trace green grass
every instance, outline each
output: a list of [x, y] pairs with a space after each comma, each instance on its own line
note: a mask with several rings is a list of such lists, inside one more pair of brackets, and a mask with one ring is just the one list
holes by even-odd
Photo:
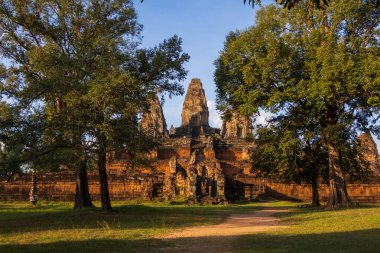
[[[236, 252], [285, 253], [285, 252], [298, 253], [310, 252], [311, 253], [327, 252], [336, 253], [353, 253], [366, 252], [371, 253], [380, 252], [380, 205], [364, 205], [356, 208], [327, 211], [323, 209], [303, 208], [295, 208], [295, 204], [289, 204], [290, 212], [278, 215], [284, 223], [288, 225], [288, 228], [275, 232], [262, 233], [253, 235], [243, 236], [237, 239], [235, 247]], [[280, 204], [279, 206], [286, 206], [286, 204]]]
[[82, 252], [125, 252], [148, 251], [167, 246], [168, 242], [164, 242], [153, 238], [154, 236], [167, 233], [176, 229], [192, 226], [217, 224], [227, 218], [230, 213], [237, 213], [252, 212], [260, 208], [257, 204], [242, 205], [216, 206], [189, 206], [182, 204], [125, 202], [113, 202], [114, 212], [106, 214], [97, 208], [81, 211], [72, 211], [72, 203], [43, 203], [33, 208], [27, 203], [0, 203], [0, 252]]
[[[176, 229], [192, 226], [217, 224], [223, 221], [232, 213], [245, 213], [268, 207], [288, 209], [287, 213], [278, 214], [282, 221], [287, 224], [288, 228], [274, 232], [259, 233], [237, 237], [231, 241], [236, 252], [258, 252], [262, 253], [285, 252], [309, 252], [313, 253], [320, 252], [347, 253], [352, 252], [380, 252], [380, 205], [374, 205], [362, 206], [357, 208], [332, 211], [326, 211], [322, 209], [296, 208], [297, 204], [288, 202], [275, 202], [263, 205], [259, 203], [241, 204], [222, 206], [187, 206], [183, 204], [155, 203], [113, 202], [115, 213], [104, 213], [98, 208], [82, 211], [72, 211], [72, 203], [43, 203], [33, 208], [27, 203], [0, 203], [0, 252], [12, 253], [17, 252], [96, 252], [155, 252], [160, 249], [165, 249], [181, 241], [177, 240], [165, 240], [153, 239], [157, 235], [169, 233]], [[198, 241], [211, 242], [219, 238], [208, 237]], [[199, 239], [195, 238], [194, 243]]]

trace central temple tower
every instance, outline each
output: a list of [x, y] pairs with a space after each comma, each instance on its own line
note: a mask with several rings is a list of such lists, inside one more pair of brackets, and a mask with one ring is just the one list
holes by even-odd
[[193, 78], [189, 84], [183, 105], [182, 113], [181, 115], [182, 119], [181, 126], [175, 129], [175, 131], [171, 129], [171, 133], [177, 136], [182, 136], [197, 137], [211, 135], [217, 133], [219, 133], [219, 129], [211, 128], [209, 125], [209, 112], [205, 95], [201, 80], [197, 78]]
[[202, 126], [207, 127], [209, 126], [209, 113], [206, 99], [204, 90], [201, 83], [200, 79], [194, 79], [190, 82], [183, 105], [182, 114], [182, 122], [181, 127], [187, 126], [200, 127]]

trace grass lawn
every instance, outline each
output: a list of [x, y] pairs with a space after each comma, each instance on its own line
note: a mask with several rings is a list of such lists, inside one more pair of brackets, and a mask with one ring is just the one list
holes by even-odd
[[290, 204], [289, 213], [279, 214], [280, 219], [289, 225], [287, 229], [275, 232], [269, 232], [258, 234], [239, 237], [235, 242], [234, 248], [239, 252], [282, 253], [286, 252], [297, 253], [323, 253], [327, 252], [338, 253], [359, 253], [366, 252], [371, 253], [380, 252], [380, 205], [364, 205], [356, 208], [331, 211], [326, 211], [322, 209], [302, 208], [294, 208], [294, 204]]
[[[154, 239], [156, 235], [164, 234], [179, 228], [220, 223], [232, 213], [241, 213], [252, 212], [265, 207], [259, 203], [223, 206], [187, 206], [182, 204], [172, 205], [165, 203], [143, 204], [135, 202], [113, 202], [115, 213], [104, 213], [99, 209], [94, 209], [82, 211], [72, 211], [72, 203], [43, 203], [36, 207], [32, 207], [27, 203], [0, 203], [0, 252], [51, 252], [56, 253], [67, 252], [154, 252], [160, 248], [170, 247], [171, 241]], [[290, 209], [288, 213], [279, 214], [281, 219], [290, 226], [282, 231], [261, 233], [237, 237], [233, 240], [235, 252], [259, 252], [263, 253], [282, 252], [380, 252], [380, 205], [363, 206], [358, 208], [333, 211], [325, 211], [321, 209], [303, 209], [295, 208], [296, 204], [287, 202], [275, 202], [265, 206]]]
[[191, 226], [216, 224], [221, 222], [232, 213], [253, 212], [261, 207], [258, 204], [219, 206], [188, 206], [183, 204], [173, 205], [166, 203], [155, 203], [151, 204], [131, 202], [113, 202], [114, 213], [105, 213], [98, 209], [79, 211], [72, 210], [72, 203], [43, 203], [33, 208], [27, 203], [0, 203], [0, 252], [10, 253], [15, 252], [52, 252], [56, 253], [63, 252], [130, 252], [143, 251], [152, 252], [159, 247], [166, 247], [168, 243], [152, 238], [156, 235], [167, 233], [174, 229]]

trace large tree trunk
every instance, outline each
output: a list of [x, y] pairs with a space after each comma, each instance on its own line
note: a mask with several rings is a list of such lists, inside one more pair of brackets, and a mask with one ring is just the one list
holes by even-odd
[[80, 209], [93, 207], [89, 191], [88, 183], [87, 168], [87, 164], [85, 160], [81, 160], [79, 167], [77, 170], [76, 175], [76, 193], [75, 198], [74, 209]]
[[30, 191], [29, 200], [32, 205], [36, 205], [37, 203], [37, 177], [36, 172], [34, 169], [32, 172], [31, 183], [31, 187]]
[[312, 192], [312, 206], [316, 207], [320, 206], [319, 196], [318, 187], [318, 179], [317, 175], [313, 174], [311, 178]]
[[112, 208], [110, 200], [109, 192], [107, 175], [106, 166], [106, 151], [107, 147], [106, 143], [107, 141], [106, 137], [102, 136], [101, 136], [99, 140], [98, 159], [98, 168], [100, 184], [101, 204], [103, 210], [112, 211]]
[[354, 205], [349, 197], [347, 191], [346, 184], [342, 170], [340, 161], [339, 157], [339, 153], [334, 144], [330, 143], [328, 144], [329, 162], [329, 195], [327, 208], [332, 208], [348, 206]]

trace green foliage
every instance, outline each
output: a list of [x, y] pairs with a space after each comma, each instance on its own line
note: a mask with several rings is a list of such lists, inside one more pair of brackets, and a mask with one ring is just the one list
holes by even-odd
[[[379, 112], [379, 107], [368, 106], [367, 100], [374, 101], [379, 97], [379, 53], [377, 35], [379, 30], [377, 25], [379, 21], [372, 16], [379, 15], [378, 10], [372, 2], [360, 4], [356, 1], [335, 1], [333, 5], [325, 11], [314, 10], [311, 21], [315, 22], [310, 28], [307, 24], [308, 19], [307, 12], [302, 8], [296, 8], [290, 12], [270, 6], [258, 12], [256, 25], [248, 30], [230, 34], [227, 38], [225, 47], [216, 63], [217, 69], [215, 75], [217, 87], [219, 106], [232, 106], [247, 114], [257, 113], [259, 108], [265, 108], [275, 113], [285, 112], [295, 105], [303, 103], [311, 108], [309, 113], [320, 123], [329, 123], [333, 119], [327, 115], [327, 111], [332, 111], [344, 123], [355, 123], [363, 127], [369, 127], [368, 123], [358, 117], [361, 112], [367, 118]], [[363, 25], [360, 29], [352, 27], [348, 23], [355, 23], [362, 24], [362, 20], [372, 17], [371, 24]], [[329, 23], [328, 27], [316, 22], [321, 20], [325, 14], [329, 16]], [[361, 37], [364, 29], [367, 37]]]
[[380, 220], [379, 205], [363, 205], [362, 207], [349, 209], [330, 211], [326, 211], [319, 209], [313, 209], [307, 208], [303, 209], [290, 207], [290, 212], [278, 215], [287, 227], [284, 229], [266, 233], [249, 235], [240, 237], [235, 245], [236, 252], [246, 252], [259, 253], [264, 252], [268, 253], [283, 252], [301, 253], [306, 252], [314, 253], [327, 252], [337, 253], [342, 251], [349, 253], [364, 252], [369, 253], [378, 251], [378, 246], [377, 239], [380, 234], [379, 224]]
[[22, 169], [27, 170], [39, 163], [46, 154], [42, 147], [43, 146], [41, 136], [43, 130], [42, 115], [40, 111], [35, 111], [32, 113], [26, 113], [20, 110], [3, 101], [0, 104], [0, 137], [2, 149], [0, 149], [0, 168], [1, 174], [7, 175], [9, 176], [22, 170]]
[[312, 184], [313, 180], [317, 183], [317, 178], [320, 177], [327, 181], [328, 161], [327, 151], [322, 144], [320, 137], [314, 132], [318, 129], [311, 125], [300, 127], [297, 122], [303, 119], [299, 115], [292, 115], [296, 117], [285, 117], [281, 116], [273, 119], [268, 126], [261, 126], [257, 128], [255, 135], [255, 140], [256, 147], [252, 153], [252, 171], [258, 175], [273, 179], [279, 181]]
[[[305, 2], [310, 5], [311, 4], [317, 8], [323, 8], [329, 5], [330, 0], [306, 0], [302, 1], [298, 0], [276, 0], [277, 3], [281, 5], [285, 8], [290, 9], [294, 8], [300, 1], [301, 3]], [[258, 4], [259, 5], [261, 4], [261, 0], [244, 0], [244, 4], [246, 4], [247, 3], [253, 7]]]
[[[351, 141], [343, 138], [347, 132], [354, 133], [358, 130], [365, 131], [372, 130], [376, 135], [379, 123], [375, 119], [379, 116], [380, 108], [376, 102], [380, 96], [380, 88], [379, 11], [376, 1], [332, 1], [330, 6], [322, 9], [309, 8], [301, 2], [290, 11], [269, 6], [258, 11], [256, 25], [245, 31], [232, 33], [227, 37], [224, 49], [216, 62], [215, 80], [217, 85], [218, 107], [223, 111], [234, 109], [245, 115], [257, 114], [261, 110], [269, 111], [274, 115], [273, 122], [284, 117], [291, 120], [292, 124], [283, 124], [277, 134], [283, 135], [289, 132], [308, 130], [312, 137], [327, 147], [327, 143], [332, 143], [341, 153], [345, 144]], [[283, 136], [285, 143], [290, 141], [287, 137]], [[305, 131], [301, 139], [307, 139]]]
[[[15, 111], [14, 117], [18, 121], [22, 121], [22, 127], [16, 127], [15, 122], [2, 121], [1, 134], [6, 133], [9, 139], [17, 140], [13, 136], [22, 135], [17, 141], [26, 157], [39, 157], [39, 167], [52, 167], [51, 163], [75, 167], [84, 155], [88, 160], [95, 159], [100, 150], [124, 149], [133, 153], [146, 152], [156, 143], [139, 131], [138, 125], [139, 115], [147, 106], [148, 96], [153, 92], [172, 95], [183, 94], [183, 89], [177, 81], [183, 79], [187, 73], [182, 66], [190, 57], [181, 50], [181, 39], [175, 36], [150, 49], [139, 48], [141, 27], [138, 23], [132, 1], [66, 1], [18, 1], [8, 0], [0, 2], [0, 27], [3, 31], [0, 36], [0, 54], [12, 63], [7, 69], [1, 68], [2, 85], [1, 95], [11, 100], [9, 104]], [[31, 133], [34, 137], [33, 141], [26, 140]], [[5, 146], [13, 149], [14, 145], [10, 143]], [[45, 152], [50, 157], [42, 156]]]
[[[290, 9], [296, 6], [300, 1], [301, 0], [277, 0], [276, 2], [281, 5], [283, 5], [284, 8]], [[306, 2], [313, 5], [317, 8], [322, 8], [329, 5], [330, 4], [328, 4], [330, 0], [307, 0], [304, 2]], [[244, 4], [248, 3], [250, 5], [253, 7], [256, 5], [261, 5], [261, 0], [244, 0]], [[141, 3], [145, 1], [144, 0], [140, 0]]]

